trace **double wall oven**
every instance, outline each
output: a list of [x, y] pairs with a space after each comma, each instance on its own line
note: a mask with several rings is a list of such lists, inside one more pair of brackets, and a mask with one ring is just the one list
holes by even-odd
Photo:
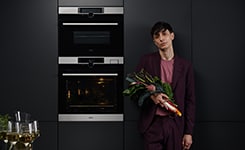
[[58, 24], [58, 30], [59, 56], [58, 61], [59, 65], [58, 80], [59, 87], [58, 92], [58, 101], [59, 121], [123, 121], [123, 98], [122, 94], [123, 88], [123, 71], [124, 67], [123, 46], [123, 7], [98, 7], [94, 8], [90, 7], [59, 7]]

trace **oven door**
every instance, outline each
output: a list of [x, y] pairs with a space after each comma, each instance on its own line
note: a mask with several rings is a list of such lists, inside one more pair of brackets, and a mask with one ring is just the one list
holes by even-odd
[[59, 68], [59, 121], [122, 121], [123, 117], [122, 115], [123, 109], [123, 98], [122, 94], [123, 82], [123, 65], [119, 64], [99, 64], [91, 66], [87, 64], [76, 64], [71, 65], [60, 65]]
[[[93, 9], [83, 12], [85, 10], [76, 9], [82, 13], [67, 13], [62, 13], [58, 15], [58, 22], [59, 44], [59, 56], [123, 56], [123, 14], [119, 13], [115, 15], [113, 12], [109, 13], [98, 12]], [[95, 13], [92, 12], [95, 11]]]

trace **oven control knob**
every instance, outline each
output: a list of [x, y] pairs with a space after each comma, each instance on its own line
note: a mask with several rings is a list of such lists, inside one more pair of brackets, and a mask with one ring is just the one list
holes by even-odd
[[93, 68], [94, 65], [94, 61], [90, 59], [88, 61], [88, 66], [89, 68]]
[[93, 12], [89, 12], [88, 14], [88, 18], [93, 18], [94, 17], [94, 13]]

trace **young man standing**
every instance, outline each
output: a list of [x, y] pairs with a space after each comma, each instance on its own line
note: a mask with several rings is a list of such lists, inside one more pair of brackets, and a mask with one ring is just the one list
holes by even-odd
[[183, 113], [181, 117], [175, 115], [166, 109], [163, 104], [165, 100], [164, 101], [165, 94], [161, 93], [154, 94], [149, 97], [144, 103], [141, 110], [141, 115], [139, 121], [139, 131], [143, 134], [144, 142], [144, 146], [145, 150], [186, 150], [190, 149], [192, 142], [192, 135], [194, 126], [195, 110], [195, 99], [194, 80], [194, 76], [193, 69], [191, 63], [186, 60], [175, 55], [172, 41], [174, 40], [175, 36], [172, 28], [169, 23], [163, 22], [158, 22], [152, 27], [151, 34], [154, 43], [158, 49], [158, 51], [142, 56], [138, 65], [136, 71], [143, 69], [147, 72], [153, 76], [158, 76], [162, 81], [170, 84], [173, 90], [175, 103], [178, 105], [178, 109]]

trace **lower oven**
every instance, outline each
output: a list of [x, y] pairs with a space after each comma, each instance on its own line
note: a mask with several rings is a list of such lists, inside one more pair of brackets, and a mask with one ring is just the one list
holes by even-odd
[[58, 96], [59, 100], [58, 101], [59, 121], [123, 121], [123, 98], [122, 94], [123, 88], [123, 57], [59, 57], [59, 75], [58, 85], [59, 83]]

